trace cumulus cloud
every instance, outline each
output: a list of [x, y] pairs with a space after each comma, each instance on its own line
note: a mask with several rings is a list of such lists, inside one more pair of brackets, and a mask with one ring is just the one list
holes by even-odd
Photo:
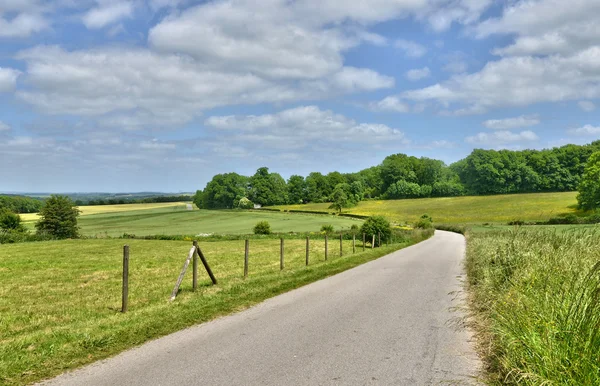
[[295, 145], [309, 146], [313, 140], [324, 139], [345, 142], [378, 141], [397, 141], [401, 144], [404, 140], [404, 133], [398, 129], [392, 128], [386, 125], [374, 123], [359, 123], [340, 114], [336, 114], [330, 110], [322, 110], [316, 106], [301, 106], [273, 114], [242, 116], [213, 116], [205, 119], [205, 125], [217, 129], [237, 132], [236, 138], [240, 137], [259, 141], [264, 138], [285, 142], [291, 141]]
[[16, 86], [16, 82], [20, 72], [14, 69], [0, 67], [0, 92], [13, 92]]
[[467, 137], [465, 141], [470, 144], [476, 145], [499, 146], [515, 143], [526, 142], [530, 142], [538, 140], [540, 138], [532, 131], [523, 131], [516, 133], [509, 131], [504, 131], [500, 130], [492, 133], [488, 133], [482, 132], [475, 135]]
[[402, 101], [397, 97], [393, 96], [389, 96], [377, 102], [371, 102], [368, 107], [373, 111], [380, 111], [395, 112], [406, 113], [412, 111], [409, 105]]
[[538, 125], [540, 121], [538, 116], [527, 116], [523, 115], [518, 117], [501, 119], [497, 119], [487, 120], [482, 123], [482, 125], [490, 129], [499, 130], [509, 130], [513, 129], [533, 126]]
[[0, 122], [0, 132], [7, 131], [9, 131], [11, 129], [10, 126], [1, 121]]
[[590, 101], [579, 101], [578, 104], [581, 110], [588, 112], [594, 111], [596, 107], [594, 103]]
[[121, 20], [132, 16], [134, 8], [132, 3], [128, 1], [122, 1], [98, 0], [98, 6], [91, 9], [83, 15], [82, 20], [86, 27], [92, 29], [98, 29], [114, 23]]
[[413, 69], [408, 71], [405, 75], [408, 80], [412, 81], [416, 81], [429, 77], [431, 73], [429, 68], [427, 67], [423, 67], [425, 68], [417, 69]]
[[2, 17], [1, 8], [0, 11], [0, 38], [23, 38], [28, 37], [49, 27], [48, 21], [40, 14], [23, 12], [10, 19]]
[[594, 136], [600, 135], [600, 126], [594, 126], [587, 124], [581, 127], [568, 130], [568, 133], [577, 135], [588, 136]]

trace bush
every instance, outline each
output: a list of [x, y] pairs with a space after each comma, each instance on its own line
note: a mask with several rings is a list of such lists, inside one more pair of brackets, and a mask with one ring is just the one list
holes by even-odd
[[259, 234], [266, 235], [271, 234], [271, 229], [270, 225], [268, 221], [260, 221], [254, 226], [253, 230], [254, 234]]
[[421, 218], [415, 223], [414, 228], [427, 229], [432, 229], [433, 227], [433, 220], [429, 215], [425, 214], [421, 216]]
[[375, 236], [375, 240], [376, 246], [379, 246], [379, 234], [381, 234], [381, 243], [385, 243], [391, 239], [392, 230], [391, 226], [389, 222], [385, 217], [381, 216], [372, 216], [367, 219], [363, 224], [361, 228], [361, 232], [366, 234], [369, 237]]
[[254, 205], [252, 201], [245, 197], [244, 197], [240, 199], [238, 203], [238, 208], [243, 209], [253, 209], [254, 207]]
[[46, 202], [40, 213], [41, 218], [36, 225], [37, 232], [41, 234], [47, 234], [58, 239], [75, 238], [79, 237], [77, 222], [77, 218], [79, 215], [79, 210], [74, 205], [73, 201], [66, 196], [52, 195]]
[[359, 230], [359, 226], [356, 224], [352, 224], [351, 228], [350, 226], [351, 233], [356, 234]]
[[12, 231], [21, 232], [26, 231], [24, 227], [21, 223], [21, 219], [19, 215], [7, 209], [0, 208], [0, 230], [5, 231]]
[[321, 227], [321, 232], [323, 232], [327, 234], [333, 233], [334, 232], [334, 228], [333, 225], [330, 224], [326, 224]]

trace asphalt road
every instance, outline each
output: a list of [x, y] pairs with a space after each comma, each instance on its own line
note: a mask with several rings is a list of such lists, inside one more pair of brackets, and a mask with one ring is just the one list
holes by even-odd
[[463, 315], [452, 309], [461, 303], [455, 292], [461, 290], [462, 265], [465, 243], [463, 236], [438, 230], [431, 239], [329, 278], [273, 298], [243, 312], [184, 330], [148, 343], [112, 358], [63, 375], [48, 382], [49, 385], [190, 385], [199, 384], [222, 385], [402, 385], [473, 384], [479, 363], [470, 343], [470, 334], [455, 323]]

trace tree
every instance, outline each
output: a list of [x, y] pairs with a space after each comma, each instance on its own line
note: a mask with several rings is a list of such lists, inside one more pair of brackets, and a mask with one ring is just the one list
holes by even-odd
[[[248, 178], [235, 173], [228, 173], [226, 174], [216, 174], [213, 178], [206, 186], [202, 194], [196, 193], [194, 201], [199, 208], [210, 209], [228, 209], [233, 208], [236, 202], [247, 195]], [[197, 201], [200, 201], [199, 206]]]
[[240, 209], [252, 209], [254, 208], [254, 204], [248, 198], [244, 197], [238, 201], [237, 206]]
[[366, 219], [361, 228], [361, 232], [366, 234], [369, 237], [375, 236], [375, 240], [376, 246], [379, 246], [379, 233], [381, 236], [381, 244], [391, 239], [392, 230], [391, 226], [389, 222], [385, 217], [381, 216], [373, 216]]
[[306, 178], [307, 198], [309, 202], [322, 202], [326, 201], [329, 195], [329, 191], [330, 189], [327, 178], [318, 172], [311, 172]]
[[343, 185], [349, 185], [347, 184], [338, 184], [334, 190], [332, 194], [332, 204], [328, 207], [331, 209], [335, 209], [341, 213], [341, 210], [349, 205], [349, 201]]
[[287, 201], [287, 186], [285, 180], [277, 173], [269, 173], [269, 169], [265, 167], [261, 167], [256, 172], [249, 180], [249, 188], [248, 197], [252, 202], [257, 203], [263, 206], [285, 204]]
[[45, 203], [39, 214], [41, 218], [36, 224], [37, 233], [47, 233], [59, 239], [72, 238], [77, 238], [79, 235], [77, 223], [77, 218], [80, 212], [74, 205], [73, 201], [66, 196], [56, 195], [52, 195]]
[[21, 232], [25, 231], [25, 227], [21, 223], [21, 219], [19, 215], [5, 208], [0, 208], [0, 231], [6, 231]]
[[288, 180], [287, 185], [288, 195], [288, 199], [291, 204], [297, 204], [304, 203], [307, 199], [306, 183], [304, 177], [297, 175], [292, 175]]
[[600, 208], [600, 151], [599, 151], [592, 154], [588, 159], [579, 187], [579, 193], [577, 197], [579, 207], [585, 210]]

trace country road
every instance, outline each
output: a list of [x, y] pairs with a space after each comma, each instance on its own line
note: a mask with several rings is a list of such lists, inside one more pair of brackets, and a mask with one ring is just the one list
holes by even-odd
[[200, 384], [223, 385], [439, 385], [475, 384], [479, 361], [471, 346], [469, 333], [455, 325], [460, 313], [451, 309], [460, 304], [455, 292], [461, 290], [462, 262], [465, 246], [464, 238], [459, 234], [437, 231], [431, 239], [334, 276], [268, 300], [248, 310], [163, 337], [109, 359], [61, 376], [45, 383], [49, 385], [189, 385]]

